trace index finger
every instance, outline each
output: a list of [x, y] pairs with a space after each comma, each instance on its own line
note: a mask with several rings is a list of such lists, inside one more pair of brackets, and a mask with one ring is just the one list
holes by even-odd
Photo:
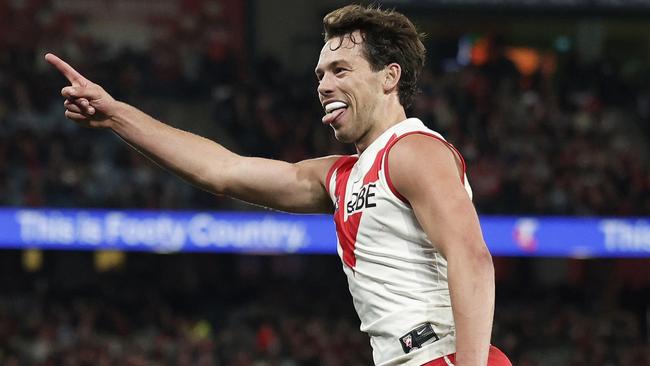
[[45, 60], [56, 68], [69, 80], [71, 84], [76, 85], [85, 86], [88, 84], [88, 80], [84, 77], [67, 63], [55, 55], [51, 53], [47, 53], [45, 56]]

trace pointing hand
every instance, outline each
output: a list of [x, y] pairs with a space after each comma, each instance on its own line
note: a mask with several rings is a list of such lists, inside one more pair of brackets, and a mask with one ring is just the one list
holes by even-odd
[[45, 54], [45, 60], [61, 72], [67, 78], [71, 85], [63, 88], [61, 94], [65, 99], [64, 104], [66, 117], [85, 127], [104, 128], [110, 127], [110, 119], [118, 103], [100, 86], [87, 79], [78, 72], [67, 63], [51, 53]]

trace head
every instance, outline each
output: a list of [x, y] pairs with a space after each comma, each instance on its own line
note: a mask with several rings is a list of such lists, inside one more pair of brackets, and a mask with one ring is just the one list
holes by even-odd
[[319, 98], [324, 105], [332, 101], [340, 101], [348, 107], [343, 112], [335, 111], [336, 118], [326, 115], [324, 122], [331, 124], [338, 139], [344, 142], [356, 142], [380, 121], [396, 123], [400, 121], [387, 121], [400, 109], [402, 115], [412, 102], [417, 89], [417, 79], [424, 64], [425, 50], [421, 40], [423, 36], [408, 18], [395, 11], [357, 5], [351, 5], [336, 10], [326, 15], [323, 20], [325, 35], [325, 44], [322, 49], [316, 71], [319, 81]]

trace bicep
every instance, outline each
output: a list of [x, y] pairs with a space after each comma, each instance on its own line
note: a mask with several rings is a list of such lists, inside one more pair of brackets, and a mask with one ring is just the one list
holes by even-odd
[[[457, 250], [474, 250], [483, 251], [485, 247], [476, 212], [463, 183], [464, 170], [460, 168], [457, 158], [443, 142], [420, 135], [407, 137], [394, 146], [389, 156], [389, 169], [394, 186], [409, 202], [420, 224], [432, 243], [438, 248], [445, 257]], [[419, 156], [418, 160], [412, 157]]]
[[228, 165], [225, 172], [215, 172], [215, 174], [223, 174], [228, 177], [225, 181], [221, 192], [227, 195], [251, 203], [283, 211], [301, 213], [327, 213], [332, 211], [332, 204], [325, 188], [327, 172], [338, 157], [327, 157], [302, 161], [298, 163], [290, 163], [276, 160], [248, 157], [242, 157], [235, 160]]

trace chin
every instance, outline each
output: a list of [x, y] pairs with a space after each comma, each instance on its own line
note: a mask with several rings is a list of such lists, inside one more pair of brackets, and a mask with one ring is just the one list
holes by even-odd
[[356, 140], [351, 136], [340, 129], [334, 129], [334, 135], [337, 141], [344, 143], [354, 143]]

